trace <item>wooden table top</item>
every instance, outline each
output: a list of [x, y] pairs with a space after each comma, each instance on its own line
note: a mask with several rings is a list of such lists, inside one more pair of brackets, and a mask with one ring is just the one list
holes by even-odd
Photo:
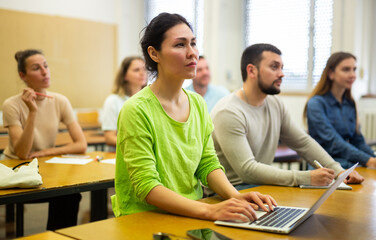
[[[101, 128], [101, 124], [99, 122], [93, 123], [92, 122], [84, 123], [80, 122], [82, 123], [79, 123], [83, 131], [84, 130], [100, 130]], [[4, 127], [5, 126], [0, 125], [0, 134], [4, 134], [7, 135], [8, 133], [8, 128]], [[65, 124], [61, 123], [59, 123], [59, 131], [67, 131], [67, 128]]]
[[[220, 226], [215, 225], [212, 221], [208, 221], [179, 216], [162, 212], [150, 211], [101, 221], [68, 228], [57, 230], [57, 232], [62, 234], [80, 239], [152, 239], [152, 234], [158, 232], [163, 232], [175, 234], [181, 236], [186, 236], [186, 230], [202, 228], [210, 228], [231, 238], [236, 239], [376, 239], [376, 170], [372, 170], [363, 168], [356, 169], [367, 178], [366, 183], [359, 185], [353, 185], [354, 190], [338, 190], [333, 193], [314, 214], [292, 232], [288, 235], [284, 235]], [[265, 194], [270, 194], [277, 200], [279, 205], [285, 206], [310, 207], [322, 194], [326, 190], [320, 189], [301, 189], [297, 187], [263, 186], [258, 187], [242, 191], [258, 191]], [[213, 197], [201, 200], [208, 203], [214, 203], [222, 200], [218, 197]]]
[[295, 162], [299, 160], [300, 158], [296, 151], [295, 151], [284, 145], [280, 145], [277, 149], [275, 155], [274, 162]]
[[[87, 130], [83, 131], [85, 137], [88, 145], [103, 144], [105, 144], [105, 139], [104, 135], [102, 131], [94, 130]], [[56, 138], [55, 145], [58, 146], [67, 145], [65, 144], [71, 143], [73, 142], [69, 134], [69, 132], [59, 132]]]
[[[361, 184], [351, 184], [351, 185], [353, 189], [352, 191], [354, 192], [368, 194], [372, 194], [376, 195], [376, 169], [370, 169], [363, 167], [357, 167], [356, 170], [360, 174], [365, 178], [365, 181]], [[375, 218], [376, 220], [376, 216], [375, 214]]]
[[[275, 161], [277, 162], [290, 161], [297, 161], [295, 160], [300, 158], [299, 157], [297, 153], [293, 150], [285, 146], [279, 146], [275, 154]], [[88, 145], [103, 144], [105, 144], [105, 138], [103, 132], [100, 130], [83, 130], [84, 134], [87, 141]], [[61, 146], [72, 142], [72, 140], [68, 132], [64, 131], [66, 132], [59, 132], [56, 139], [55, 144], [57, 146]], [[8, 136], [7, 134], [5, 135], [0, 135], [0, 150], [4, 150], [8, 143]]]
[[1, 125], [0, 126], [0, 134], [8, 134], [8, 129]]
[[16, 239], [21, 240], [47, 240], [51, 239], [58, 240], [70, 240], [74, 239], [67, 236], [62, 235], [51, 231], [46, 231], [48, 232], [45, 232], [28, 236], [19, 238]]
[[[90, 183], [114, 181], [115, 173], [115, 164], [109, 164], [93, 161], [84, 165], [62, 164], [55, 164], [45, 163], [45, 161], [53, 157], [53, 156], [38, 158], [39, 167], [39, 171], [42, 177], [43, 184], [37, 188], [27, 189], [0, 189], [0, 199], [5, 196], [15, 195], [30, 192], [42, 191], [52, 189], [74, 186], [84, 185]], [[102, 156], [106, 159], [115, 158], [115, 153], [91, 152], [84, 155], [88, 155], [92, 158], [96, 157], [97, 155]], [[11, 167], [13, 167], [26, 160], [2, 160], [1, 163]]]
[[[85, 137], [88, 144], [89, 145], [96, 145], [105, 144], [105, 138], [103, 132], [99, 130], [87, 130], [83, 131]], [[59, 132], [56, 137], [55, 144], [56, 146], [60, 146], [68, 144], [72, 142], [73, 142], [69, 134], [69, 132]], [[3, 151], [8, 144], [8, 136], [7, 134], [5, 135], [0, 135], [0, 151]]]
[[[101, 124], [98, 122], [80, 122], [79, 125], [81, 126], [82, 130], [100, 130], [101, 128]], [[61, 123], [59, 123], [59, 131], [67, 131], [67, 128], [65, 124]]]
[[8, 135], [0, 135], [0, 154], [3, 150], [4, 152], [4, 150], [8, 143]]

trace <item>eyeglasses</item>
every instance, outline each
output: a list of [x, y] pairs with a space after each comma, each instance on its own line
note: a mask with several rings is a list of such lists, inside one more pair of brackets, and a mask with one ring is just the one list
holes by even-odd
[[153, 236], [153, 240], [165, 240], [182, 239], [186, 239], [191, 240], [191, 238], [190, 238], [179, 236], [172, 234], [168, 233], [158, 232], [159, 233], [154, 233]]

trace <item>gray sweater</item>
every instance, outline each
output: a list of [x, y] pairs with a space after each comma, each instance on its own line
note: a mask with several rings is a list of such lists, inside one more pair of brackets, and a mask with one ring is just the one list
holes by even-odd
[[218, 102], [211, 113], [214, 126], [213, 138], [217, 154], [221, 163], [226, 170], [226, 174], [231, 183], [235, 185], [243, 183], [252, 184], [265, 184], [291, 186], [296, 186], [302, 184], [310, 184], [310, 172], [306, 171], [284, 170], [271, 166], [280, 140], [306, 160], [311, 163], [316, 159], [325, 167], [335, 170], [336, 174], [343, 170], [338, 163], [334, 161], [322, 147], [292, 121], [285, 107], [280, 99], [276, 96], [268, 95], [263, 105], [258, 107], [250, 106], [233, 93]]

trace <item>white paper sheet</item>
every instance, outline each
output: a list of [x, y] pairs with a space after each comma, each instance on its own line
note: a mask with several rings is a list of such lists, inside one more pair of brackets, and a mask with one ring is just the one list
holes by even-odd
[[65, 154], [61, 156], [64, 158], [76, 158], [87, 159], [91, 157], [89, 155], [75, 154]]
[[94, 159], [90, 159], [74, 158], [65, 158], [55, 157], [46, 161], [46, 163], [50, 163], [65, 164], [73, 164], [84, 165], [92, 161]]
[[[309, 189], [326, 189], [330, 187], [332, 185], [330, 184], [327, 186], [320, 186], [304, 185], [300, 185], [300, 188]], [[352, 190], [352, 187], [348, 185], [343, 182], [337, 187], [337, 190]]]
[[115, 164], [116, 164], [116, 159], [103, 159], [105, 160], [101, 160], [100, 163]]

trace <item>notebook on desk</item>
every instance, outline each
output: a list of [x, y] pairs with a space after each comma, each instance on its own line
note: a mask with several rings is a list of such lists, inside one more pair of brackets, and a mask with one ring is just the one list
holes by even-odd
[[303, 208], [295, 207], [279, 206], [275, 208], [273, 212], [268, 212], [256, 211], [257, 217], [258, 215], [258, 220], [251, 222], [244, 222], [222, 221], [215, 221], [215, 224], [233, 227], [244, 228], [255, 230], [271, 232], [284, 234], [288, 234], [303, 222], [315, 212], [323, 203], [336, 189], [343, 181], [355, 168], [358, 164], [358, 163], [353, 166], [340, 175], [321, 196], [310, 208]]

